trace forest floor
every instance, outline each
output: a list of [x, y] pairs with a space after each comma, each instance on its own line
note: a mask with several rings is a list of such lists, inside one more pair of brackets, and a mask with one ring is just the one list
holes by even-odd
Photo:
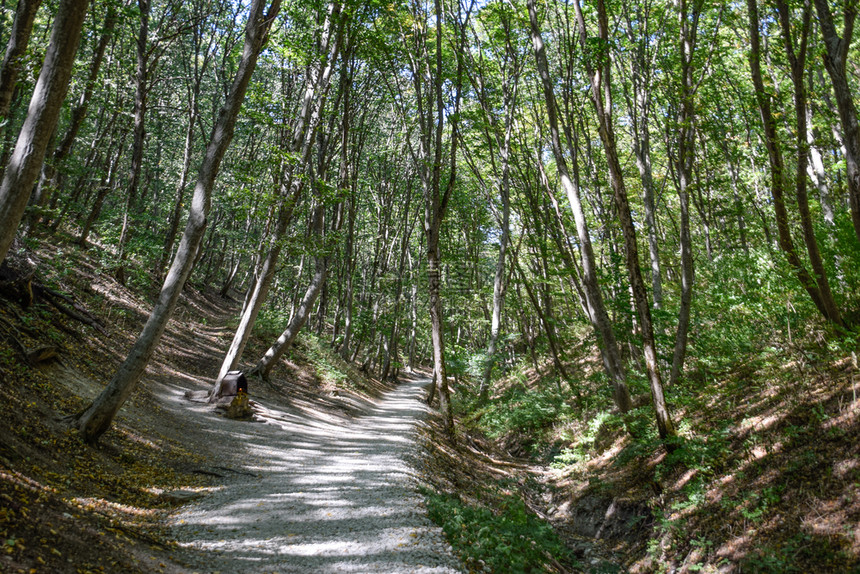
[[[104, 332], [70, 319], [42, 301], [26, 309], [0, 296], [0, 545], [0, 572], [70, 573], [291, 571], [277, 556], [288, 555], [308, 571], [396, 572], [398, 557], [406, 556], [414, 571], [451, 571], [456, 565], [437, 529], [425, 521], [423, 506], [412, 488], [416, 482], [471, 504], [498, 509], [510, 506], [511, 497], [523, 497], [530, 514], [551, 522], [566, 544], [569, 560], [546, 567], [557, 572], [860, 572], [860, 381], [849, 359], [813, 358], [810, 349], [791, 350], [796, 359], [765, 352], [699, 383], [697, 392], [673, 389], [674, 406], [684, 443], [671, 456], [643, 430], [635, 439], [609, 410], [573, 399], [562, 407], [573, 414], [536, 445], [534, 430], [487, 439], [470, 420], [458, 421], [458, 440], [445, 438], [436, 419], [414, 400], [422, 379], [405, 377], [398, 387], [373, 380], [326, 351], [313, 337], [301, 338], [287, 360], [274, 371], [272, 384], [251, 380], [250, 397], [256, 403], [254, 421], [230, 421], [208, 406], [185, 399], [184, 391], [208, 389], [231, 337], [239, 302], [188, 287], [149, 370], [107, 434], [93, 447], [83, 445], [64, 418], [82, 410], [112, 376], [139, 332], [152, 300], [118, 284], [104, 271], [97, 246], [86, 252], [54, 241], [40, 244], [32, 254], [41, 282], [69, 296], [98, 319]], [[497, 404], [515, 405], [504, 416], [512, 419], [547, 405], [530, 404], [529, 392], [541, 391], [541, 376], [533, 372], [524, 385], [512, 379], [497, 389]], [[30, 366], [24, 351], [55, 347], [59, 358]], [[651, 429], [649, 408], [641, 407], [628, 424]], [[381, 513], [374, 493], [391, 500], [382, 521], [362, 522]], [[369, 524], [377, 524], [387, 536], [369, 542]], [[594, 372], [593, 356], [576, 365], [579, 373]], [[265, 349], [254, 339], [245, 354], [256, 358]], [[480, 571], [480, 561], [463, 556], [469, 571]], [[518, 386], [528, 387], [517, 400], [504, 403]], [[414, 430], [404, 421], [427, 418]], [[421, 446], [409, 457], [413, 437]], [[409, 518], [394, 527], [392, 516]]]
[[[567, 539], [587, 571], [644, 573], [657, 572], [858, 574], [860, 569], [860, 377], [855, 354], [829, 343], [814, 326], [784, 343], [776, 332], [772, 339], [757, 341], [757, 351], [708, 366], [692, 362], [687, 381], [668, 392], [679, 434], [670, 452], [656, 436], [653, 413], [644, 382], [632, 380], [637, 406], [624, 420], [607, 399], [597, 356], [584, 351], [570, 370], [578, 373], [575, 393], [558, 386], [550, 365], [508, 377], [491, 402], [462, 423], [475, 435], [480, 428], [491, 437], [484, 441], [521, 461], [530, 470], [517, 480], [515, 490], [525, 496], [534, 511], [549, 520]], [[468, 490], [467, 485], [451, 480], [448, 488]], [[611, 561], [595, 561], [602, 555]]]

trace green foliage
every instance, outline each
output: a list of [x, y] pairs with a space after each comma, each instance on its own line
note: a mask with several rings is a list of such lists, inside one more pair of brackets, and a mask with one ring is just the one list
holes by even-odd
[[492, 439], [515, 433], [521, 433], [530, 437], [536, 438], [562, 418], [573, 412], [566, 402], [567, 397], [557, 389], [550, 385], [539, 389], [529, 389], [520, 383], [508, 389], [484, 408], [480, 415], [480, 426]]
[[329, 346], [313, 334], [305, 331], [301, 336], [301, 340], [304, 345], [306, 354], [315, 367], [318, 376], [324, 381], [339, 387], [343, 387], [345, 383], [349, 380], [344, 361], [333, 352]]
[[840, 553], [827, 538], [820, 538], [801, 532], [792, 537], [784, 544], [779, 545], [769, 544], [746, 556], [741, 563], [743, 572], [749, 572], [753, 574], [792, 574], [806, 571], [798, 565], [801, 559], [807, 560], [811, 558], [821, 567], [821, 571], [830, 571], [830, 562], [839, 557]]
[[687, 438], [679, 436], [675, 444], [675, 448], [668, 452], [667, 457], [657, 466], [655, 477], [658, 481], [679, 469], [696, 470], [698, 475], [708, 477], [713, 476], [716, 470], [720, 468], [732, 454], [730, 439], [731, 431], [728, 425], [724, 425], [720, 428], [715, 429], [706, 436]]
[[793, 330], [797, 332], [802, 322], [815, 313], [805, 294], [790, 278], [779, 260], [773, 260], [773, 254], [766, 250], [752, 250], [748, 253], [740, 250], [720, 255], [720, 260], [700, 269], [688, 351], [688, 370], [705, 377], [727, 371], [741, 359], [761, 352], [763, 343], [772, 340], [774, 332]]
[[274, 339], [280, 335], [287, 326], [289, 319], [289, 313], [284, 309], [276, 305], [268, 305], [263, 307], [260, 311], [254, 326], [254, 332], [265, 340]]
[[442, 527], [449, 541], [470, 569], [495, 573], [515, 574], [545, 571], [550, 557], [563, 563], [570, 559], [570, 555], [550, 525], [530, 513], [519, 496], [511, 495], [503, 496], [496, 512], [486, 507], [473, 505], [465, 502], [459, 497], [446, 494], [438, 494], [424, 490], [430, 519]]
[[563, 468], [570, 465], [583, 462], [589, 459], [600, 429], [613, 417], [609, 411], [602, 411], [598, 413], [589, 421], [585, 431], [580, 433], [575, 437], [573, 445], [562, 450], [561, 454], [555, 456], [551, 466], [554, 468]]

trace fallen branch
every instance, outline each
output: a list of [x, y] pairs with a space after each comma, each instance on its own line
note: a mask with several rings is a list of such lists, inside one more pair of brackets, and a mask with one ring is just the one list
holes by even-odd
[[[35, 293], [49, 303], [60, 312], [77, 321], [92, 327], [100, 333], [104, 335], [109, 335], [96, 318], [91, 315], [72, 299], [58, 292], [39, 284], [34, 283], [33, 288]], [[62, 304], [59, 300], [64, 301], [73, 306], [74, 310], [69, 308]]]
[[5, 338], [13, 342], [20, 352], [26, 359], [27, 356], [27, 350], [25, 346], [18, 338], [20, 335], [15, 327], [11, 323], [7, 322], [4, 318], [0, 317], [0, 327], [2, 327], [4, 332]]
[[19, 339], [20, 335], [16, 327], [0, 316], [0, 325], [6, 339], [12, 341], [19, 351], [27, 363], [31, 366], [35, 366], [41, 363], [57, 358], [57, 351], [56, 347], [48, 345], [41, 346], [31, 350], [26, 347], [23, 342]]

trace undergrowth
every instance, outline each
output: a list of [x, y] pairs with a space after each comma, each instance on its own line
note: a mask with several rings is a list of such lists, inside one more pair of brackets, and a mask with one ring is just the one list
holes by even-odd
[[468, 568], [479, 572], [521, 574], [546, 571], [558, 564], [570, 564], [572, 560], [570, 553], [549, 524], [528, 511], [522, 499], [516, 495], [500, 495], [496, 497], [495, 511], [488, 507], [467, 503], [458, 496], [423, 489], [430, 518], [443, 528], [447, 538]]
[[[576, 373], [567, 381], [560, 380], [547, 359], [538, 370], [524, 360], [495, 382], [489, 401], [479, 401], [475, 379], [454, 398], [457, 411], [467, 431], [492, 439], [499, 448], [557, 472], [557, 482], [570, 507], [599, 522], [601, 514], [588, 505], [623, 499], [650, 511], [653, 525], [641, 540], [628, 546], [625, 567], [631, 572], [715, 572], [728, 567], [741, 572], [860, 572], [860, 477], [858, 425], [860, 330], [836, 330], [823, 323], [780, 266], [762, 266], [754, 255], [735, 254], [735, 264], [726, 270], [703, 269], [698, 286], [684, 375], [665, 392], [679, 435], [668, 450], [657, 435], [647, 381], [634, 352], [627, 365], [628, 384], [638, 406], [622, 417], [612, 405], [609, 386], [591, 340], [580, 339], [581, 348], [566, 351], [577, 362], [566, 370]], [[666, 373], [672, 358], [677, 301], [668, 296], [664, 310], [655, 313], [660, 360]], [[553, 515], [552, 509], [565, 501], [555, 497], [546, 512], [556, 522], [582, 520], [575, 513]], [[626, 348], [637, 348], [637, 341], [621, 341]], [[858, 316], [857, 311], [846, 307], [846, 315]], [[455, 498], [446, 505], [463, 504]]]

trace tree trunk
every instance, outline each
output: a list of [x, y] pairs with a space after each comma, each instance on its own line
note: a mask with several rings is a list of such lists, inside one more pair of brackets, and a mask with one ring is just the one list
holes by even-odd
[[[267, 380], [277, 361], [290, 347], [305, 323], [325, 281], [328, 257], [320, 254], [315, 257], [315, 271], [310, 283], [301, 301], [293, 314], [285, 331], [280, 335], [275, 344], [270, 347], [249, 374], [258, 374]], [[315, 233], [322, 236], [323, 221], [323, 206], [319, 204], [314, 215]]]
[[826, 50], [823, 56], [825, 66], [831, 79], [843, 132], [848, 184], [849, 201], [856, 237], [860, 242], [860, 129], [856, 107], [847, 78], [846, 71], [847, 56], [853, 36], [853, 29], [858, 10], [856, 1], [844, 1], [844, 14], [843, 37], [839, 37], [833, 21], [833, 16], [830, 10], [830, 3], [826, 0], [814, 0], [822, 35]]
[[[58, 187], [58, 168], [71, 152], [78, 134], [87, 115], [91, 98], [101, 67], [107, 47], [112, 37], [117, 18], [116, 8], [114, 4], [110, 2], [102, 27], [102, 32], [92, 58], [88, 75], [84, 90], [78, 103], [71, 113], [71, 120], [64, 135], [54, 151], [51, 158], [43, 164], [42, 173], [32, 203], [39, 207], [47, 207], [51, 202], [52, 194], [56, 192]], [[39, 223], [40, 215], [38, 209], [29, 224], [31, 230]]]
[[148, 58], [147, 54], [151, 0], [137, 0], [140, 13], [140, 22], [137, 40], [137, 65], [135, 77], [134, 122], [131, 162], [129, 170], [129, 180], [118, 247], [118, 266], [116, 270], [116, 278], [121, 284], [125, 284], [125, 262], [127, 258], [127, 247], [131, 232], [129, 217], [135, 210], [142, 166], [146, 133], [145, 128], [145, 120], [148, 91], [147, 85], [148, 73], [147, 68]]
[[418, 286], [413, 273], [413, 265], [411, 256], [409, 257], [410, 271], [410, 276], [413, 282], [411, 287], [410, 306], [410, 332], [409, 341], [408, 366], [409, 372], [414, 372], [416, 364], [417, 339], [418, 323]]
[[[625, 261], [639, 321], [643, 345], [643, 351], [660, 438], [666, 440], [676, 434], [663, 393], [663, 386], [658, 364], [649, 303], [647, 293], [640, 269], [636, 234], [621, 168], [617, 153], [612, 115], [610, 92], [610, 54], [605, 54], [595, 60], [602, 66], [598, 69], [586, 58], [587, 71], [591, 81], [592, 99], [598, 118], [598, 126], [609, 169], [609, 178], [614, 194], [614, 199], [621, 225], [625, 249]], [[598, 0], [597, 7], [599, 31], [602, 45], [609, 47], [607, 14], [603, 0]], [[579, 30], [581, 48], [588, 53], [590, 44], [587, 35], [587, 31], [579, 0], [575, 0], [574, 4]]]
[[809, 295], [819, 312], [827, 319], [836, 322], [840, 318], [831, 316], [816, 282], [809, 274], [799, 257], [791, 235], [787, 210], [785, 204], [786, 170], [778, 137], [776, 121], [771, 110], [770, 98], [765, 89], [761, 74], [759, 20], [756, 0], [747, 0], [750, 40], [750, 54], [749, 58], [751, 73], [765, 136], [765, 142], [768, 152], [771, 175], [771, 192], [777, 223], [780, 247], [797, 276], [799, 281]]
[[[37, 11], [42, 0], [18, 0], [16, 11], [0, 73], [0, 119], [7, 119], [10, 105], [15, 88], [23, 57], [26, 51]], [[83, 13], [86, 8], [81, 9]]]
[[680, 217], [681, 293], [671, 371], [668, 384], [673, 385], [678, 381], [682, 372], [686, 354], [692, 301], [692, 290], [695, 277], [690, 231], [689, 196], [689, 187], [692, 178], [694, 157], [695, 85], [693, 74], [693, 61], [697, 40], [700, 3], [694, 1], [692, 18], [688, 10], [687, 0], [680, 0], [679, 13], [679, 47], [681, 58], [680, 110], [678, 120], [677, 161], [678, 189]]
[[111, 190], [115, 189], [116, 185], [116, 175], [123, 152], [126, 134], [123, 132], [113, 160], [110, 165], [106, 183], [103, 182], [99, 187], [94, 203], [87, 218], [82, 227], [77, 242], [79, 246], [85, 247], [90, 232], [101, 211], [104, 201]]
[[804, 241], [816, 283], [828, 318], [837, 325], [844, 324], [832, 294], [826, 272], [814, 232], [813, 224], [809, 206], [807, 190], [807, 168], [809, 164], [809, 154], [807, 112], [808, 105], [804, 77], [807, 48], [811, 25], [811, 10], [810, 0], [805, 1], [800, 42], [796, 53], [791, 32], [790, 13], [786, 0], [775, 0], [783, 33], [784, 44], [790, 65], [794, 91], [797, 157], [797, 165], [795, 189]]
[[188, 221], [174, 259], [152, 312], [127, 358], [102, 393], [81, 413], [75, 417], [75, 424], [85, 442], [92, 443], [108, 430], [114, 417], [141, 377], [162, 336], [190, 272], [205, 231], [207, 217], [211, 203], [211, 195], [221, 162], [232, 139], [236, 121], [252, 74], [271, 25], [280, 8], [280, 0], [273, 0], [267, 14], [263, 0], [254, 0], [251, 6], [245, 32], [244, 48], [234, 81], [219, 114], [202, 162], [194, 192]]
[[[651, 155], [650, 132], [650, 119], [652, 106], [651, 97], [653, 72], [648, 64], [648, 49], [660, 50], [660, 44], [654, 45], [654, 38], [659, 35], [651, 27], [650, 11], [643, 11], [641, 5], [632, 6], [628, 3], [623, 3], [626, 36], [633, 45], [631, 52], [631, 71], [632, 99], [624, 89], [632, 124], [630, 129], [633, 140], [633, 151], [641, 180], [644, 217], [649, 249], [653, 303], [655, 309], [662, 308], [662, 284], [655, 207], [655, 194]], [[635, 10], [635, 14], [628, 14], [626, 10]]]
[[346, 284], [344, 296], [344, 327], [343, 340], [340, 351], [341, 356], [345, 359], [350, 358], [353, 330], [354, 296], [354, 260], [353, 251], [356, 217], [357, 213], [355, 196], [353, 194], [348, 200], [347, 230], [344, 249], [344, 271], [346, 278]]
[[[625, 413], [633, 408], [618, 347], [604, 304], [597, 277], [596, 263], [587, 223], [580, 198], [579, 188], [571, 178], [566, 157], [562, 148], [557, 117], [557, 106], [548, 67], [544, 44], [538, 27], [535, 0], [527, 0], [531, 33], [538, 72], [541, 78], [547, 112], [552, 147], [560, 180], [569, 202], [575, 221], [583, 271], [582, 278], [589, 319], [598, 337], [604, 367], [612, 383], [615, 402], [621, 412]], [[572, 158], [575, 167], [577, 158]]]
[[[272, 235], [270, 248], [259, 270], [254, 287], [247, 300], [231, 345], [226, 354], [210, 394], [211, 400], [215, 399], [224, 376], [237, 367], [258, 314], [267, 295], [281, 251], [280, 240], [292, 217], [294, 207], [302, 191], [305, 179], [288, 168], [281, 168], [287, 170], [289, 174], [281, 174], [284, 179], [281, 192], [281, 201], [276, 228]], [[328, 92], [329, 82], [339, 51], [345, 19], [340, 17], [341, 4], [333, 1], [329, 5], [321, 41], [321, 52], [327, 57], [316, 71], [310, 68], [298, 120], [286, 151], [301, 153], [300, 166], [309, 164], [319, 118]]]
[[561, 360], [561, 354], [551, 319], [543, 310], [537, 297], [530, 285], [518, 261], [514, 259], [513, 263], [519, 273], [522, 283], [544, 329], [547, 339], [555, 368], [561, 379], [567, 379], [567, 374], [565, 369]]
[[180, 174], [180, 179], [176, 188], [176, 196], [173, 209], [169, 221], [169, 226], [166, 233], [162, 256], [155, 269], [156, 277], [160, 277], [163, 270], [170, 260], [181, 217], [186, 187], [191, 163], [193, 147], [193, 135], [198, 113], [197, 108], [197, 101], [199, 94], [199, 81], [193, 91], [192, 99], [189, 105], [188, 124], [186, 129], [182, 168]]
[[82, 27], [89, 0], [62, 0], [59, 5], [42, 67], [30, 103], [27, 115], [18, 137], [16, 145], [0, 183], [0, 263], [4, 260], [15, 237], [18, 226], [23, 216], [31, 191], [40, 171], [50, 137], [56, 128], [60, 108], [67, 92]]

